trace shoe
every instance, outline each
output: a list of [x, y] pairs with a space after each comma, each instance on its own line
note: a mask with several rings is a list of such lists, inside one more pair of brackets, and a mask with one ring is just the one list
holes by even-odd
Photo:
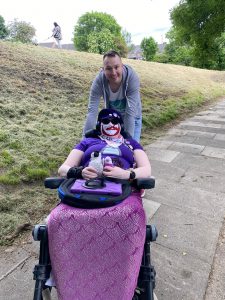
[[141, 189], [140, 191], [142, 199], [145, 195], [145, 189]]

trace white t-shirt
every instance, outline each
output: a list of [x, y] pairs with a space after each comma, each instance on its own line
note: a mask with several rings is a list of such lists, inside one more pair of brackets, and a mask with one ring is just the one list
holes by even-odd
[[122, 84], [121, 84], [118, 90], [119, 91], [113, 92], [110, 87], [109, 85], [109, 93], [110, 91], [109, 100], [109, 104], [111, 109], [114, 109], [120, 111], [122, 113], [124, 113], [126, 108], [126, 99], [123, 93], [123, 89]]

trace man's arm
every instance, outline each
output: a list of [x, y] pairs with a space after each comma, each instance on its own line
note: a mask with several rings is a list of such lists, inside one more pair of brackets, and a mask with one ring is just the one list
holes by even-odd
[[96, 123], [99, 105], [100, 99], [103, 95], [101, 94], [103, 93], [102, 89], [100, 85], [100, 81], [98, 77], [97, 76], [91, 86], [89, 99], [88, 110], [86, 121], [84, 126], [83, 135], [84, 136], [87, 131], [95, 128], [96, 127]]
[[140, 86], [140, 82], [138, 77], [136, 73], [133, 71], [130, 77], [128, 82], [127, 93], [127, 103], [125, 115], [124, 120], [124, 126], [126, 131], [132, 136], [134, 135], [135, 122], [135, 118], [137, 115], [139, 109], [141, 110]]
[[135, 122], [135, 117], [126, 113], [124, 117], [124, 130], [129, 133], [129, 135], [133, 137], [134, 136]]

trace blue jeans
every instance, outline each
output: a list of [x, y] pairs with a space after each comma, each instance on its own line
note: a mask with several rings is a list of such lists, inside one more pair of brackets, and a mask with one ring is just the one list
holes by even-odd
[[142, 125], [142, 117], [136, 117], [135, 119], [135, 123], [134, 134], [133, 139], [137, 141], [138, 142], [140, 142], [141, 133]]

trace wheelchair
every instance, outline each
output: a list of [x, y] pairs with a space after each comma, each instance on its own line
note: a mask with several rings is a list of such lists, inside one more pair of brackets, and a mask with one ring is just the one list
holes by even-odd
[[[35, 285], [33, 300], [44, 300], [43, 291], [47, 289], [51, 292], [52, 287], [45, 285], [52, 271], [56, 277], [56, 290], [60, 300], [95, 300], [107, 299], [118, 300], [155, 300], [154, 294], [156, 271], [151, 263], [150, 250], [150, 243], [157, 240], [158, 233], [155, 225], [146, 225], [141, 215], [144, 211], [143, 206], [134, 198], [130, 198], [133, 190], [148, 189], [155, 188], [155, 178], [139, 179], [131, 181], [119, 180], [122, 187], [122, 196], [111, 196], [91, 194], [75, 194], [70, 191], [72, 185], [76, 179], [57, 178], [47, 178], [44, 183], [46, 188], [57, 189], [60, 202], [50, 214], [51, 222], [34, 226], [32, 233], [34, 240], [40, 242], [39, 261], [32, 272]], [[99, 239], [93, 242], [95, 235], [95, 228], [99, 228], [98, 214], [104, 221], [99, 234]], [[107, 266], [110, 262], [113, 268], [104, 270], [104, 265], [96, 264], [96, 260], [105, 261]], [[121, 269], [117, 262], [113, 264], [114, 258], [121, 256]], [[143, 246], [138, 248], [138, 239], [142, 238]], [[132, 233], [129, 226], [132, 222], [136, 226]], [[114, 241], [119, 239], [119, 243], [114, 248]], [[84, 258], [79, 258], [80, 252], [84, 253]], [[76, 219], [76, 215], [80, 217], [78, 226]], [[87, 226], [92, 235], [87, 235]], [[94, 289], [99, 286], [99, 295]], [[101, 237], [106, 234], [103, 244]], [[96, 270], [90, 268], [94, 263]], [[119, 225], [114, 227], [110, 223], [113, 218], [112, 224]], [[101, 296], [101, 291], [108, 296]], [[117, 226], [123, 234], [118, 233]], [[95, 213], [95, 219], [90, 215]], [[112, 239], [108, 236], [112, 232]], [[126, 213], [127, 206], [130, 211]], [[137, 275], [131, 277], [136, 271]], [[107, 295], [106, 284], [109, 291]], [[75, 285], [77, 280], [80, 285]], [[90, 249], [92, 254], [87, 253]], [[67, 245], [70, 245], [69, 251]]]

